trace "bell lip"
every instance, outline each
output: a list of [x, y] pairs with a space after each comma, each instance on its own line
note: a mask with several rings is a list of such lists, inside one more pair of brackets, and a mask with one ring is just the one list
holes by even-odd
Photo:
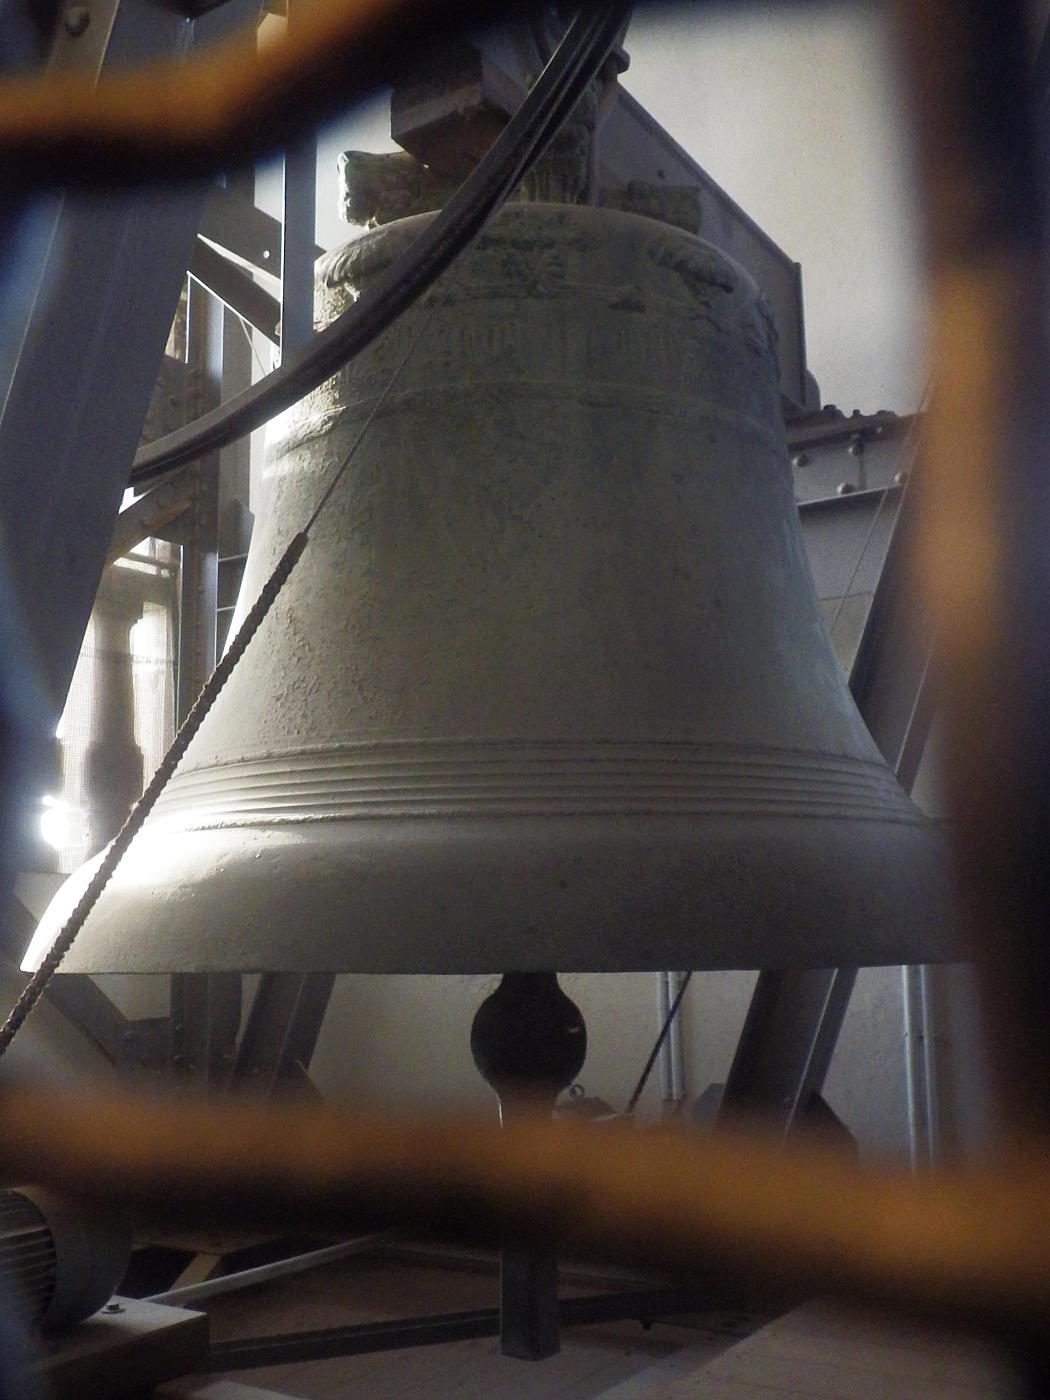
[[[412, 821], [324, 823], [305, 834], [286, 830], [203, 831], [143, 841], [138, 862], [119, 868], [61, 966], [67, 972], [277, 971], [473, 975], [513, 971], [622, 972], [676, 968], [727, 969], [890, 965], [961, 960], [942, 833], [935, 823], [652, 817], [441, 822], [439, 832]], [[58, 912], [76, 898], [63, 887], [42, 921], [33, 945], [45, 947], [58, 924]]]

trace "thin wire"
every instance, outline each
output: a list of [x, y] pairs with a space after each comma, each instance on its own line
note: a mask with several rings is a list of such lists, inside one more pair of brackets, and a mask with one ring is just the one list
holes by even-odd
[[650, 1076], [661, 1049], [669, 1033], [693, 974], [691, 970], [685, 974], [680, 988], [670, 1008], [637, 1084], [629, 1100], [625, 1110], [626, 1117], [632, 1115]]
[[225, 684], [261, 624], [306, 546], [308, 536], [302, 531], [291, 541], [235, 636], [234, 641], [209, 678], [148, 785], [108, 847], [74, 909], [20, 995], [0, 1030], [0, 1058], [5, 1052], [40, 999], [135, 836], [141, 828]]
[[361, 445], [374, 420], [430, 326], [439, 305], [446, 304], [463, 263], [457, 260], [449, 275], [444, 297], [433, 297], [417, 331], [389, 377], [305, 526], [294, 536], [236, 634], [233, 642], [210, 676], [147, 787], [110, 844], [82, 896], [0, 1028], [0, 1058], [39, 1001], [129, 847], [141, 829], [240, 658], [264, 620], [307, 545], [310, 533]]
[[[359, 349], [376, 337], [402, 310], [434, 287], [443, 270], [453, 272], [443, 299], [434, 298], [417, 332], [403, 354], [303, 530], [293, 538], [235, 636], [234, 641], [212, 673], [146, 789], [102, 857], [76, 907], [27, 984], [0, 1030], [1, 1057], [39, 1000], [129, 846], [141, 828], [237, 662], [261, 624], [309, 541], [309, 532], [327, 504], [375, 418], [432, 321], [437, 306], [447, 301], [461, 256], [558, 131], [578, 98], [577, 88], [609, 50], [611, 20], [624, 21], [620, 9], [580, 11], [534, 89], [477, 168], [434, 221], [418, 242], [429, 251], [430, 273], [399, 306], [393, 294], [377, 298], [383, 310]], [[343, 352], [326, 374], [302, 387], [286, 406], [305, 396], [325, 378], [343, 368], [351, 356]], [[331, 326], [314, 339], [317, 349], [330, 344]], [[478, 199], [476, 177], [483, 177], [484, 198]], [[392, 276], [402, 277], [403, 260], [396, 264]]]
[[[892, 483], [887, 483], [883, 490], [876, 510], [864, 539], [845, 588], [839, 599], [836, 610], [828, 629], [829, 637], [833, 635], [871, 542], [890, 493]], [[927, 408], [932, 380], [927, 379], [917, 412], [912, 419], [901, 450], [901, 460], [905, 461], [914, 455], [922, 415]]]
[[433, 296], [418, 329], [373, 405], [360, 429], [304, 527], [304, 533], [309, 533], [337, 487], [377, 415], [386, 402], [402, 372], [432, 324], [438, 306], [448, 303], [453, 288], [462, 266], [461, 258], [475, 240], [471, 239], [464, 247], [450, 273], [443, 297]]
[[263, 364], [262, 360], [254, 341], [251, 331], [250, 324], [244, 316], [223, 303], [225, 309], [232, 312], [241, 328], [249, 345], [253, 358], [261, 376], [265, 376], [268, 372]]

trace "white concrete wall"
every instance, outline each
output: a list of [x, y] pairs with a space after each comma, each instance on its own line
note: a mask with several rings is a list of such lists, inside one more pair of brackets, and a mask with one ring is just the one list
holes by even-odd
[[887, 15], [892, 7], [859, 2], [846, 4], [714, 7], [640, 8], [627, 41], [633, 60], [624, 83], [680, 143], [803, 268], [809, 365], [820, 383], [824, 400], [846, 409], [909, 411], [918, 405], [925, 376], [922, 347], [924, 285], [915, 216], [903, 95], [896, 80]]

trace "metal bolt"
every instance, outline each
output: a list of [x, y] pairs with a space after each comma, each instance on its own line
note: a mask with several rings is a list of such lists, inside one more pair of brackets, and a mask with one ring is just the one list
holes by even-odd
[[895, 486], [903, 486], [908, 479], [908, 470], [901, 470], [896, 473], [893, 479]]
[[70, 36], [75, 38], [83, 35], [89, 27], [91, 16], [90, 9], [86, 5], [76, 4], [67, 7], [63, 13], [63, 24], [66, 31]]
[[121, 1314], [125, 1312], [125, 1308], [120, 1303], [112, 1302], [105, 1305], [103, 1311], [108, 1314]]
[[855, 457], [859, 457], [863, 454], [865, 447], [863, 438], [859, 436], [854, 436], [850, 444], [849, 453]]
[[799, 451], [791, 457], [792, 466], [797, 469], [806, 465], [810, 461], [807, 453], [803, 451]]
[[856, 489], [855, 483], [844, 481], [837, 486], [837, 495], [844, 496], [853, 493]]

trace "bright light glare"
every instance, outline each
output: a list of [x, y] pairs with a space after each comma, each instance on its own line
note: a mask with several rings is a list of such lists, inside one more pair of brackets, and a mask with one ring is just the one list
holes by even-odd
[[46, 909], [34, 934], [21, 964], [21, 971], [35, 972], [69, 918], [87, 887], [104, 855], [104, 850], [83, 865], [63, 882]]
[[59, 852], [71, 844], [74, 810], [70, 805], [50, 795], [45, 795], [42, 800], [43, 811], [40, 818], [40, 834], [45, 843]]

